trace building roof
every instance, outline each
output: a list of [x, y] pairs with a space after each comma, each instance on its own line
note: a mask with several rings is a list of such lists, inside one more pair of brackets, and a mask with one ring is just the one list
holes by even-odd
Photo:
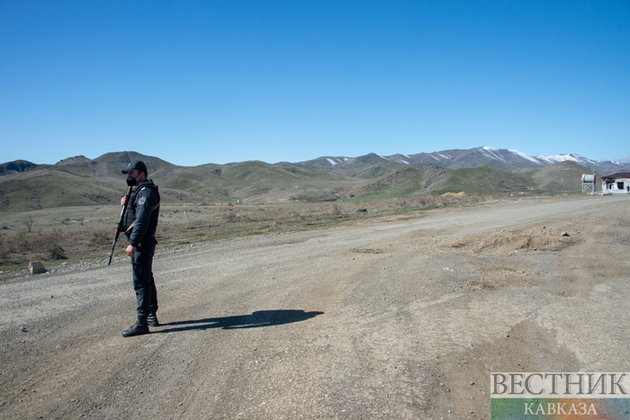
[[615, 173], [610, 175], [604, 176], [602, 176], [602, 179], [609, 179], [626, 178], [630, 178], [630, 172], [618, 172], [620, 173]]

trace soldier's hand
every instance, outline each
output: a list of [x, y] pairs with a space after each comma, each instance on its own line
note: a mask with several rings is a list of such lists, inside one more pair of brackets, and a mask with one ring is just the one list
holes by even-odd
[[121, 199], [121, 206], [124, 206], [127, 198], [127, 196], [123, 196]]
[[132, 257], [134, 256], [135, 250], [136, 248], [134, 246], [130, 245], [126, 248], [126, 252], [127, 256]]

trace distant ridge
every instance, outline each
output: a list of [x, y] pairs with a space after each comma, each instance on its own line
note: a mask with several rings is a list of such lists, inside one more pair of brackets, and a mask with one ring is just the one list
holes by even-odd
[[61, 165], [78, 164], [82, 164], [91, 162], [91, 159], [88, 158], [82, 155], [78, 156], [77, 156], [64, 159], [56, 163], [56, 165]]
[[22, 160], [16, 160], [16, 161], [4, 163], [5, 164], [0, 164], [0, 175], [10, 174], [14, 174], [22, 172], [25, 172], [36, 169], [38, 165], [28, 161]]
[[617, 172], [630, 172], [630, 165], [610, 161], [598, 162], [573, 154], [532, 157], [514, 150], [480, 147], [466, 150], [450, 150], [410, 155], [400, 154], [385, 156], [372, 153], [360, 157], [327, 156], [299, 163], [280, 162], [273, 164], [257, 161], [223, 164], [208, 164], [190, 167], [174, 165], [157, 157], [147, 156], [131, 151], [107, 153], [94, 159], [78, 156], [64, 159], [53, 165], [39, 165], [26, 161], [15, 161], [0, 165], [0, 211], [12, 212], [66, 206], [116, 205], [126, 187], [121, 170], [137, 159], [143, 160], [148, 167], [149, 177], [159, 185], [163, 203], [190, 203], [199, 204], [244, 202], [261, 203], [296, 201], [321, 202], [340, 200], [376, 200], [400, 197], [464, 192], [470, 194], [549, 194], [581, 192], [581, 175], [586, 174], [607, 175]]
[[[408, 155], [399, 154], [388, 156], [381, 156], [373, 154], [367, 155], [372, 159], [379, 158], [383, 161], [390, 161], [403, 164], [429, 164], [451, 169], [474, 168], [482, 166], [488, 166], [503, 170], [512, 172], [525, 169], [540, 168], [560, 162], [571, 161], [594, 171], [604, 173], [614, 172], [630, 166], [626, 163], [611, 161], [595, 161], [573, 153], [550, 156], [531, 156], [513, 149], [501, 149], [484, 146], [471, 149], [456, 149]], [[336, 166], [359, 158], [337, 157], [333, 158], [326, 157], [299, 163], [298, 165], [326, 167], [324, 166]]]
[[[427, 153], [411, 154], [397, 154], [389, 156], [383, 156], [373, 153], [357, 157], [337, 156], [325, 156], [306, 161], [295, 163], [281, 162], [274, 165], [292, 165], [296, 167], [312, 169], [339, 169], [350, 166], [371, 165], [387, 162], [397, 163], [406, 165], [421, 164], [434, 165], [449, 169], [476, 168], [482, 166], [487, 166], [511, 172], [527, 169], [540, 168], [560, 162], [571, 161], [591, 170], [604, 174], [630, 169], [630, 163], [609, 160], [597, 161], [572, 153], [549, 156], [531, 156], [513, 149], [503, 149], [485, 146], [469, 149], [452, 149]], [[29, 171], [45, 165], [40, 165], [23, 160], [18, 160], [11, 162], [0, 164], [0, 175]], [[106, 161], [112, 153], [108, 153], [93, 160], [81, 155], [64, 159], [56, 163], [56, 165], [72, 165]], [[118, 163], [125, 165], [136, 159], [140, 159], [143, 155], [133, 152], [114, 152], [118, 157]], [[160, 162], [153, 168], [149, 167], [150, 171], [166, 165], [173, 167], [177, 166], [155, 157]], [[213, 165], [217, 164], [206, 164], [198, 166]]]

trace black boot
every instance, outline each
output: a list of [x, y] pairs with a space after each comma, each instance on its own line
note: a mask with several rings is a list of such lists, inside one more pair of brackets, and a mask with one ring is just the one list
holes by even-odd
[[149, 326], [156, 327], [160, 326], [160, 324], [157, 318], [156, 313], [150, 313], [147, 318], [147, 323]]
[[143, 318], [138, 318], [138, 320], [133, 326], [126, 330], [122, 332], [122, 336], [125, 337], [140, 335], [150, 333], [147, 323], [146, 317]]

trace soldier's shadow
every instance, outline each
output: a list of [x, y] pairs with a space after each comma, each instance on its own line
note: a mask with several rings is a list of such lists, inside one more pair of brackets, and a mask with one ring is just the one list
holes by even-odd
[[168, 328], [157, 330], [152, 330], [152, 333], [164, 333], [212, 329], [216, 328], [231, 329], [258, 328], [304, 321], [324, 313], [317, 311], [306, 312], [303, 310], [261, 310], [248, 315], [243, 315], [224, 317], [210, 318], [194, 320], [179, 321], [161, 324], [160, 327], [168, 327]]

